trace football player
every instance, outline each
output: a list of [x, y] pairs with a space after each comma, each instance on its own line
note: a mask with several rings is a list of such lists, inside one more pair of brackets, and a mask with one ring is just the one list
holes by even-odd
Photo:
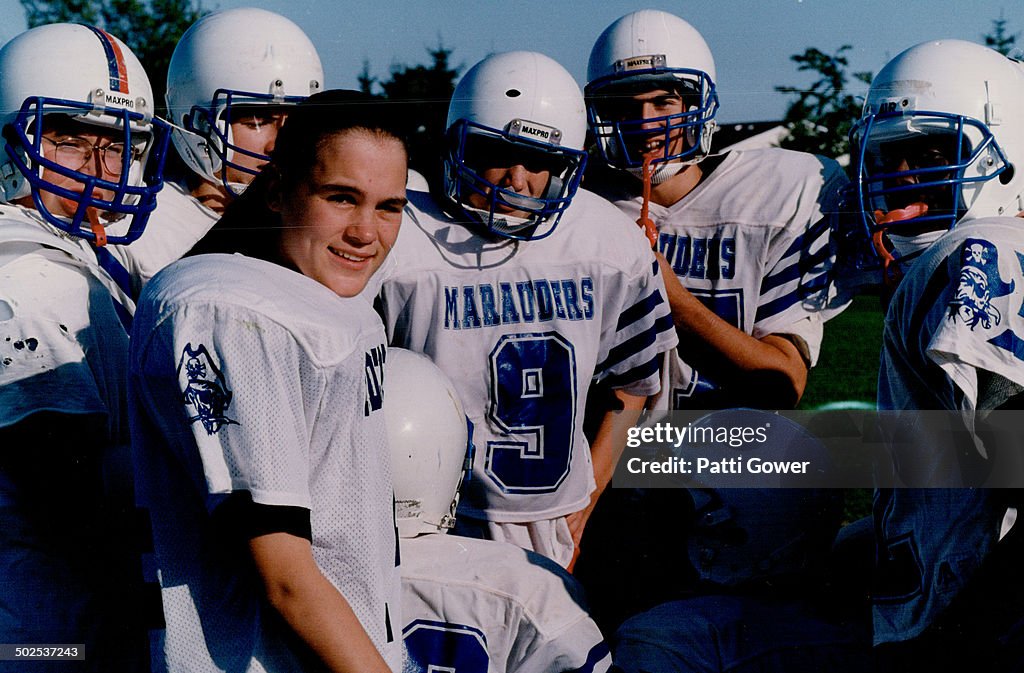
[[595, 189], [632, 218], [645, 221], [666, 273], [666, 283], [685, 358], [670, 358], [663, 382], [661, 408], [707, 409], [737, 406], [792, 408], [802, 396], [808, 370], [818, 355], [823, 323], [815, 301], [828, 267], [830, 221], [844, 178], [841, 168], [831, 159], [774, 148], [711, 154], [711, 145], [718, 105], [715, 62], [703, 38], [690, 24], [664, 11], [641, 10], [617, 19], [598, 38], [590, 55], [586, 93], [589, 122], [602, 162], [612, 170], [594, 178]]
[[450, 381], [427, 357], [394, 347], [388, 350], [385, 411], [394, 475], [397, 518], [402, 557], [403, 640], [407, 651], [406, 673], [449, 669], [498, 673], [580, 671], [606, 671], [610, 663], [608, 648], [596, 625], [581, 606], [582, 592], [577, 583], [559, 566], [547, 558], [506, 543], [445, 535], [454, 524], [460, 484], [470, 465], [472, 446], [462, 405]]
[[216, 225], [229, 231], [221, 251], [241, 254], [197, 255], [172, 264], [149, 283], [141, 296], [130, 355], [132, 446], [140, 501], [149, 507], [166, 624], [154, 662], [160, 671], [400, 671], [402, 655], [397, 541], [383, 405], [383, 381], [386, 352], [383, 325], [362, 290], [387, 259], [402, 221], [408, 156], [384, 105], [356, 92], [327, 91], [292, 109], [271, 162]]
[[[76, 644], [77, 651], [60, 650], [64, 657], [86, 660], [84, 670], [148, 671], [139, 559], [139, 535], [135, 535], [124, 377], [130, 321], [135, 305], [110, 268], [121, 268], [105, 244], [125, 252], [142, 232], [155, 205], [168, 138], [165, 125], [154, 119], [151, 84], [138, 59], [122, 41], [100, 29], [84, 25], [50, 24], [20, 34], [0, 49], [0, 122], [5, 142], [0, 164], [0, 447], [0, 640], [5, 643]], [[68, 670], [66, 658], [28, 664], [37, 671]], [[0, 661], [2, 671], [25, 670], [25, 662]]]
[[[1018, 64], [985, 47], [955, 39], [922, 43], [896, 56], [874, 77], [862, 117], [851, 133], [855, 173], [854, 188], [866, 233], [876, 240], [885, 237], [902, 273], [886, 315], [878, 389], [878, 408], [895, 411], [900, 433], [910, 438], [898, 456], [899, 479], [926, 488], [877, 490], [874, 511], [877, 550], [874, 598], [874, 639], [885, 671], [910, 667], [952, 671], [1020, 667], [1021, 649], [1018, 637], [1013, 662], [1005, 661], [1015, 622], [1024, 617], [1019, 571], [1021, 554], [1013, 490], [957, 487], [979, 485], [971, 475], [989, 470], [995, 449], [981, 430], [991, 410], [1019, 408], [1024, 375], [1018, 336], [1024, 332], [1020, 309], [1024, 276], [1021, 265], [1024, 235], [1018, 218], [1024, 190], [1024, 126], [1013, 112], [1024, 106], [1024, 77]], [[939, 422], [919, 410], [945, 410], [951, 413]]]
[[[718, 106], [715, 61], [702, 35], [686, 21], [660, 10], [639, 10], [617, 19], [600, 34], [591, 51], [585, 90], [589, 124], [602, 165], [588, 175], [588, 185], [643, 225], [657, 250], [681, 344], [664, 365], [657, 409], [792, 408], [799, 401], [822, 339], [822, 305], [831, 254], [830, 231], [844, 174], [832, 159], [775, 148], [711, 153]], [[688, 590], [689, 582], [657, 532], [687, 520], [693, 510], [685, 492], [616, 492], [598, 515], [588, 547], [593, 558], [580, 560], [580, 576], [586, 585], [610, 586], [608, 622], [666, 597], [665, 586]], [[664, 582], [612, 582], [612, 559], [624, 559], [627, 579], [644, 575], [664, 578]], [[605, 610], [595, 597], [595, 613], [604, 627]], [[625, 525], [640, 517], [640, 525]]]
[[215, 12], [200, 19], [182, 36], [174, 50], [168, 68], [166, 98], [167, 112], [174, 126], [172, 137], [178, 160], [172, 164], [179, 167], [159, 197], [159, 207], [153, 215], [153, 225], [135, 249], [143, 252], [144, 264], [136, 263], [128, 267], [136, 292], [161, 268], [182, 255], [211, 228], [231, 200], [238, 195], [268, 161], [279, 130], [291, 106], [323, 88], [323, 71], [317, 51], [305, 33], [289, 19], [267, 10], [252, 8], [237, 8]]
[[606, 201], [578, 188], [585, 161], [583, 146], [586, 129], [582, 95], [572, 77], [550, 58], [530, 51], [492, 55], [471, 68], [458, 84], [449, 109], [444, 179], [437, 201], [424, 192], [410, 191], [410, 219], [395, 247], [396, 273], [383, 285], [382, 304], [391, 344], [427, 354], [453, 381], [476, 428], [478, 448], [473, 479], [460, 505], [460, 531], [515, 543], [569, 565], [593, 503], [608, 484], [626, 433], [610, 412], [592, 447], [581, 431], [590, 382], [603, 381], [613, 388], [620, 407], [637, 411], [658, 388], [658, 356], [676, 343], [657, 265], [639, 230]]

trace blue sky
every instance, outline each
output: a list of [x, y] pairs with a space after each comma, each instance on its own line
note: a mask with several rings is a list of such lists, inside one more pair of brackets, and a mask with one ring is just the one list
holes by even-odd
[[[319, 50], [325, 67], [325, 78], [329, 87], [354, 87], [364, 59], [370, 62], [371, 75], [386, 79], [391, 65], [425, 63], [428, 59], [427, 49], [442, 43], [453, 50], [452, 62], [468, 67], [491, 52], [524, 49], [542, 51], [562, 63], [581, 85], [585, 83], [587, 58], [594, 40], [614, 19], [637, 8], [652, 7], [675, 13], [700, 29], [715, 56], [721, 102], [720, 121], [731, 122], [779, 119], [790, 99], [774, 91], [774, 85], [806, 85], [811, 78], [797, 72], [788, 56], [813, 46], [831, 53], [844, 43], [853, 46], [848, 53], [851, 69], [877, 72], [887, 60], [909, 46], [931, 39], [952, 37], [980, 41], [1004, 9], [1010, 32], [1024, 31], [1024, 7], [1019, 3], [985, 0], [695, 0], [683, 2], [646, 2], [615, 0], [570, 3], [566, 0], [435, 0], [387, 1], [315, 0], [311, 2], [204, 0], [203, 6], [209, 9], [256, 5], [288, 16], [305, 30]], [[0, 29], [0, 41], [6, 41], [24, 29], [24, 14], [17, 0], [0, 0], [0, 10], [9, 18]]]

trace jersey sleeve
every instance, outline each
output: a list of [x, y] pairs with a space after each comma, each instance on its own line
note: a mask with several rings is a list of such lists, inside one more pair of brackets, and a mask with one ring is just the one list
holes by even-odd
[[[91, 281], [88, 272], [48, 259], [49, 254], [60, 256], [64, 254], [32, 246], [33, 250], [0, 267], [0, 427], [12, 426], [36, 412], [49, 411], [71, 414], [109, 414], [108, 401], [119, 397], [120, 385], [114, 376], [122, 370], [127, 337], [116, 316], [111, 299], [101, 287]], [[87, 358], [87, 352], [92, 353], [93, 364]], [[106, 341], [101, 351], [100, 339]]]
[[311, 508], [308, 446], [315, 411], [304, 395], [310, 388], [323, 390], [323, 382], [308, 381], [320, 375], [289, 331], [260, 314], [227, 305], [191, 304], [178, 308], [158, 323], [139, 364], [133, 363], [147, 410], [166, 437], [171, 437], [180, 460], [204, 480], [196, 486], [205, 492], [210, 511], [232, 492], [248, 491], [256, 504]]
[[609, 648], [595, 622], [589, 616], [581, 615], [580, 619], [557, 634], [551, 634], [545, 639], [535, 641], [518, 665], [508, 668], [519, 673], [543, 673], [554, 672], [577, 673], [603, 673], [609, 670], [612, 662]]
[[570, 672], [577, 673], [603, 673], [610, 668], [612, 661], [609, 647], [595, 622], [584, 609], [584, 592], [579, 583], [563, 568], [546, 558], [528, 551], [526, 557], [533, 566], [541, 566], [545, 571], [537, 572], [532, 579], [541, 587], [549, 585], [543, 595], [543, 603], [534, 605], [526, 614], [536, 613], [533, 620], [528, 618], [523, 624], [509, 654], [510, 663], [506, 670], [518, 673]]
[[643, 250], [639, 273], [627, 281], [620, 305], [606, 309], [618, 317], [613, 329], [607, 350], [595, 369], [594, 380], [636, 396], [650, 396], [660, 390], [659, 371], [661, 354], [674, 348], [678, 341], [658, 263], [649, 250]]
[[937, 272], [934, 277], [949, 278], [950, 291], [941, 295], [946, 302], [945, 316], [938, 324], [927, 347], [927, 354], [963, 392], [968, 406], [979, 406], [979, 371], [989, 372], [1010, 382], [1016, 387], [1024, 386], [1024, 317], [1020, 314], [1024, 306], [1024, 256], [1010, 245], [999, 245], [981, 236], [964, 239], [959, 249], [946, 259], [946, 275]]
[[[755, 339], [772, 334], [787, 334], [799, 338], [807, 347], [801, 351], [809, 355], [812, 365], [816, 360], [820, 348], [831, 277], [830, 271], [834, 261], [834, 248], [831, 242], [841, 190], [846, 180], [841, 168], [834, 161], [822, 160], [823, 182], [815, 188], [805, 186], [806, 193], [789, 223], [769, 244], [769, 267], [761, 282], [753, 332]], [[839, 312], [834, 309], [830, 309], [829, 318]]]

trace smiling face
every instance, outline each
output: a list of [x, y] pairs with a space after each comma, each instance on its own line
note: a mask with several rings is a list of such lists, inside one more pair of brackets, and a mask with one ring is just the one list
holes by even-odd
[[332, 135], [319, 144], [316, 161], [308, 175], [298, 180], [294, 186], [282, 193], [280, 181], [271, 191], [270, 208], [280, 214], [282, 228], [280, 250], [283, 259], [305, 275], [319, 282], [342, 297], [352, 297], [360, 293], [374, 272], [380, 267], [397, 238], [406, 199], [407, 157], [400, 140], [361, 129], [355, 129]]
[[596, 104], [602, 120], [622, 125], [624, 149], [631, 161], [641, 162], [645, 159], [664, 161], [666, 157], [678, 156], [695, 146], [697, 130], [686, 126], [697, 120], [683, 114], [697, 109], [700, 97], [696, 90], [684, 89], [688, 84], [680, 83], [678, 87], [668, 84], [653, 84], [649, 82], [625, 83], [603, 92]]
[[669, 123], [664, 117], [682, 114], [685, 110], [685, 103], [682, 95], [674, 91], [666, 89], [654, 89], [645, 92], [634, 94], [625, 104], [632, 109], [621, 119], [634, 118], [645, 120], [641, 128], [650, 133], [635, 136], [631, 149], [636, 155], [644, 158], [659, 159], [666, 156], [680, 153], [689, 148], [684, 129], [673, 129], [666, 134], [666, 128]]

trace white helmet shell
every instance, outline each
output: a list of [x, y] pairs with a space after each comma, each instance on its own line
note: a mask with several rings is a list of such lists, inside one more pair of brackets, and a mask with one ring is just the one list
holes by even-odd
[[[100, 29], [85, 24], [47, 24], [22, 33], [0, 48], [0, 121], [7, 145], [0, 162], [0, 200], [8, 202], [33, 194], [39, 214], [59, 229], [91, 240], [97, 238], [85, 218], [86, 209], [95, 208], [121, 223], [107, 239], [111, 243], [129, 243], [140, 235], [155, 204], [155, 195], [162, 185], [162, 167], [166, 137], [161, 133], [157, 139], [153, 132], [166, 126], [153, 120], [153, 95], [150, 81], [137, 57], [121, 40]], [[115, 179], [107, 180], [57, 166], [44, 158], [38, 131], [45, 115], [64, 114], [79, 122], [119, 131], [126, 146], [136, 147], [137, 154], [126, 153], [127, 170]], [[37, 196], [42, 189], [79, 202], [78, 214], [70, 220], [49, 213]], [[42, 179], [44, 165], [50, 170], [81, 183], [75, 194]], [[111, 199], [102, 199], [94, 193], [96, 187], [113, 193]], [[146, 168], [152, 154], [154, 162]]]
[[168, 68], [166, 101], [169, 115], [176, 127], [173, 139], [178, 152], [193, 171], [211, 182], [223, 182], [223, 167], [238, 149], [232, 145], [229, 122], [231, 106], [260, 104], [277, 105], [294, 104], [323, 89], [323, 71], [320, 58], [312, 42], [295, 23], [276, 13], [254, 8], [238, 8], [216, 12], [203, 17], [187, 30], [175, 48]]
[[[938, 187], [952, 183], [950, 208], [936, 215], [925, 213], [912, 219], [918, 230], [926, 221], [934, 220], [933, 230], [948, 228], [959, 222], [982, 217], [1017, 214], [1021, 209], [1024, 184], [1024, 120], [1019, 112], [1024, 108], [1024, 73], [1019, 64], [984, 46], [961, 40], [939, 40], [919, 44], [899, 54], [883, 67], [871, 84], [861, 119], [851, 132], [856, 179], [854, 183], [868, 230], [879, 229], [877, 212], [884, 214], [893, 208], [885, 200], [900, 190], [891, 187], [913, 180], [919, 189], [928, 187], [929, 182]], [[945, 165], [902, 171], [881, 166], [893, 164], [893, 142], [925, 139], [929, 137], [955, 139], [958, 154]], [[898, 233], [900, 223], [886, 223], [885, 228]]]
[[[586, 133], [586, 121], [582, 95], [579, 86], [570, 74], [554, 60], [538, 52], [517, 51], [491, 55], [473, 66], [458, 83], [449, 107], [447, 126], [449, 130], [458, 120], [467, 121], [489, 128], [509, 131], [514, 120], [530, 121], [545, 127], [534, 132], [521, 131], [522, 138], [559, 148], [583, 150]], [[547, 129], [557, 130], [556, 136], [545, 134]]]
[[[716, 81], [715, 63], [710, 50], [703, 37], [691, 24], [672, 14], [660, 10], [644, 9], [625, 15], [614, 22], [599, 36], [592, 49], [588, 65], [588, 87], [596, 81], [608, 78], [628, 78], [634, 72], [652, 69], [680, 69], [704, 72], [712, 82]], [[643, 57], [662, 57], [644, 62]], [[646, 76], [658, 77], [658, 72], [653, 72]]]
[[[516, 51], [492, 55], [473, 66], [458, 83], [450, 103], [447, 122], [448, 149], [445, 161], [445, 193], [454, 206], [473, 221], [481, 222], [495, 234], [512, 238], [540, 238], [551, 233], [579, 186], [585, 161], [586, 118], [582, 92], [573, 78], [560, 64], [539, 52]], [[559, 166], [552, 174], [547, 190], [541, 197], [529, 198], [493, 184], [480, 175], [479, 168], [466, 161], [469, 152], [466, 146], [483, 137], [495, 138], [545, 155]], [[468, 195], [474, 191], [491, 201], [490, 208], [481, 210], [466, 208]], [[499, 202], [530, 215], [524, 219], [500, 217], [494, 210]]]
[[385, 379], [385, 411], [396, 501], [396, 516], [400, 537], [408, 538], [427, 533], [445, 532], [453, 526], [460, 485], [469, 466], [469, 442], [467, 418], [453, 385], [435, 364], [425, 356], [401, 348], [389, 348], [387, 352]]
[[683, 19], [664, 11], [645, 9], [625, 15], [609, 25], [596, 40], [589, 59], [586, 91], [590, 127], [608, 164], [622, 168], [637, 167], [641, 161], [632, 156], [624, 144], [625, 138], [639, 131], [644, 119], [616, 120], [601, 114], [601, 96], [607, 93], [606, 87], [650, 83], [655, 86], [660, 83], [677, 84], [681, 82], [697, 95], [697, 102], [681, 114], [665, 118], [672, 128], [686, 129], [694, 138], [687, 151], [664, 157], [661, 161], [681, 161], [694, 164], [710, 152], [711, 137], [717, 126], [714, 119], [718, 106], [716, 90], [716, 68], [710, 49], [699, 32]]

